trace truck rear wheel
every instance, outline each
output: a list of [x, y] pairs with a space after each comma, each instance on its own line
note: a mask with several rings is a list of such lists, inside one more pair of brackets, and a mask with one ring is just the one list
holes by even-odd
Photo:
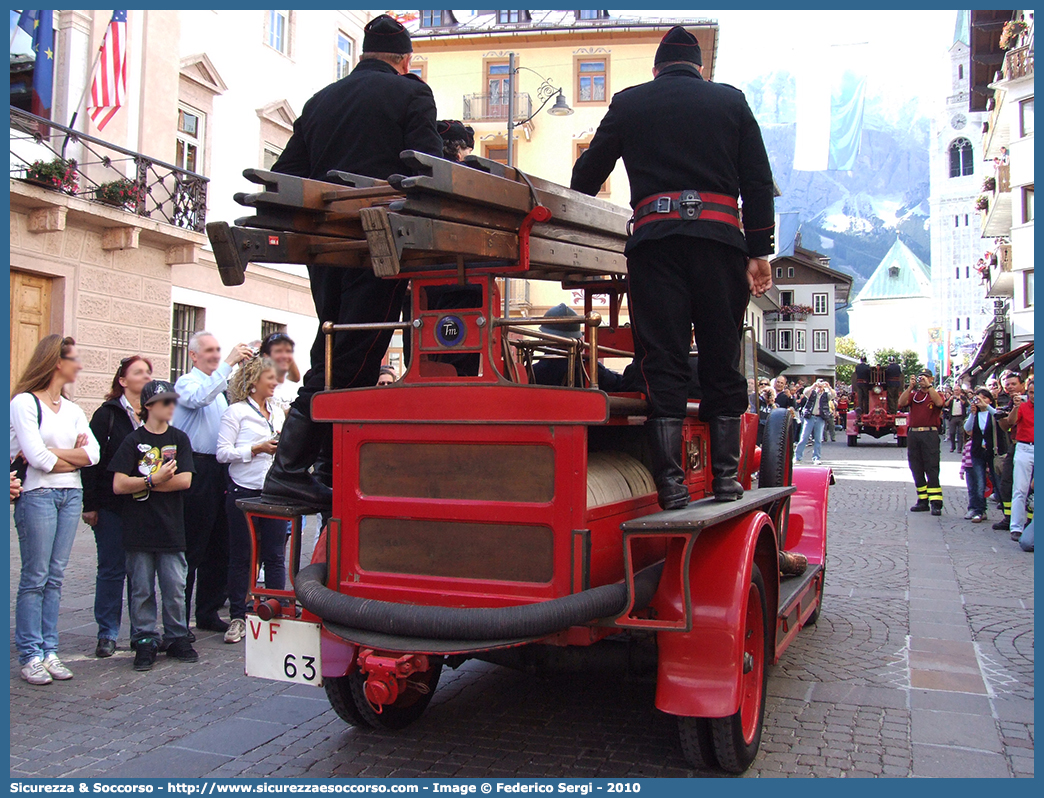
[[897, 437], [897, 446], [900, 448], [907, 448], [907, 437]]
[[[794, 413], [791, 408], [773, 410], [769, 415], [763, 432], [761, 459], [758, 477], [758, 488], [790, 486], [793, 482], [793, 458], [794, 452], [793, 425]], [[783, 501], [777, 524], [777, 544], [780, 549], [784, 548], [788, 529], [790, 506], [790, 498], [786, 497]]]
[[746, 771], [753, 762], [760, 747], [768, 675], [767, 660], [769, 653], [769, 619], [765, 585], [759, 569], [755, 563], [748, 592], [743, 633], [743, 670], [739, 710], [731, 717], [709, 719], [715, 754], [719, 766], [725, 771], [738, 774]]
[[696, 770], [714, 770], [719, 767], [714, 753], [713, 737], [710, 726], [710, 722], [707, 718], [685, 717], [678, 716], [678, 722], [679, 736], [684, 757], [688, 764]]
[[849, 447], [856, 447], [858, 440], [858, 435], [848, 435], [847, 438]]
[[357, 670], [347, 676], [324, 679], [324, 687], [331, 705], [340, 718], [351, 725], [388, 730], [399, 730], [418, 720], [430, 702], [440, 678], [443, 660], [432, 657], [432, 665], [428, 671], [411, 675], [408, 680], [409, 685], [394, 703], [384, 706], [379, 714], [369, 702], [364, 694], [365, 674]]

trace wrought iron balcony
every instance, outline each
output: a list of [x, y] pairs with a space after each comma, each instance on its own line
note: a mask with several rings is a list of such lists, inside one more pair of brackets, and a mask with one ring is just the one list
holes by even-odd
[[[158, 219], [178, 227], [202, 233], [205, 229], [208, 178], [93, 137], [12, 107], [10, 111], [11, 126], [10, 177], [27, 180], [28, 170], [35, 161], [58, 161], [75, 171], [75, 187], [61, 189], [64, 193], [104, 203], [145, 218]], [[106, 185], [121, 186], [127, 199], [122, 202], [106, 198]]]
[[[470, 122], [507, 122], [508, 116], [508, 95], [501, 93], [496, 94], [472, 94], [463, 96], [463, 121]], [[520, 122], [532, 116], [532, 103], [531, 96], [527, 93], [516, 93], [515, 98], [515, 121]]]

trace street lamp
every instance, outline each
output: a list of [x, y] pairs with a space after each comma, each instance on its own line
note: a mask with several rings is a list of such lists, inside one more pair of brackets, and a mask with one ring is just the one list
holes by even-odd
[[[566, 101], [563, 90], [554, 86], [548, 78], [527, 67], [515, 67], [515, 55], [512, 51], [509, 55], [507, 141], [507, 167], [514, 167], [513, 146], [513, 132], [515, 127], [526, 124], [542, 111], [551, 99], [555, 97], [555, 103], [547, 112], [554, 116], [567, 116], [572, 114], [573, 110]], [[515, 119], [516, 96], [515, 89], [515, 75], [521, 68], [536, 74], [542, 81], [537, 90], [537, 98], [543, 100], [539, 108], [527, 118], [516, 124]], [[504, 277], [504, 317], [510, 317], [510, 278]]]
[[[514, 166], [513, 147], [513, 132], [516, 127], [526, 124], [542, 111], [553, 97], [556, 103], [547, 112], [553, 116], [567, 116], [572, 114], [573, 110], [566, 101], [563, 89], [555, 87], [550, 80], [534, 70], [527, 67], [515, 67], [515, 53], [509, 53], [508, 95], [507, 146], [507, 166]], [[522, 69], [531, 72], [541, 79], [542, 83], [537, 90], [537, 99], [542, 101], [540, 107], [526, 119], [516, 123], [515, 118], [515, 105], [516, 101], [515, 80], [516, 73]]]

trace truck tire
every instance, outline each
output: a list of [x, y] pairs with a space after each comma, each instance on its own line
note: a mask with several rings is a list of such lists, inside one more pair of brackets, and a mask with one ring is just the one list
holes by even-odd
[[324, 678], [324, 689], [331, 706], [339, 717], [348, 724], [359, 727], [365, 727], [369, 725], [364, 717], [359, 713], [352, 696], [350, 684], [351, 675], [339, 677]]
[[[758, 477], [758, 488], [790, 486], [793, 482], [793, 459], [794, 451], [793, 428], [794, 412], [792, 408], [778, 408], [769, 414], [763, 433], [761, 459]], [[784, 548], [788, 530], [790, 509], [790, 497], [785, 497], [779, 516], [777, 535], [777, 544], [780, 549]]]
[[679, 737], [684, 758], [692, 769], [709, 771], [718, 769], [718, 765], [714, 752], [713, 735], [711, 731], [709, 718], [684, 717], [678, 716]]
[[778, 408], [770, 413], [764, 429], [758, 483], [758, 488], [788, 486], [792, 483], [794, 444], [792, 433], [794, 413], [791, 408]]
[[907, 448], [907, 437], [901, 437], [897, 436], [897, 444], [898, 448]]
[[849, 447], [856, 447], [858, 440], [858, 435], [848, 435], [847, 438]]
[[[720, 768], [730, 773], [739, 774], [747, 770], [753, 762], [759, 750], [763, 724], [770, 652], [770, 624], [765, 585], [759, 569], [756, 564], [752, 566], [752, 573], [744, 616], [743, 642], [744, 648], [744, 673], [741, 680], [740, 707], [731, 717], [709, 719], [715, 755]], [[745, 666], [749, 662], [750, 670]]]
[[423, 689], [407, 689], [393, 704], [385, 705], [379, 714], [371, 706], [364, 693], [365, 676], [359, 669], [344, 677], [324, 679], [324, 687], [332, 707], [341, 719], [354, 726], [388, 730], [400, 730], [418, 720], [430, 702], [441, 675], [442, 659], [433, 657], [432, 666], [428, 671], [410, 676], [409, 680]]

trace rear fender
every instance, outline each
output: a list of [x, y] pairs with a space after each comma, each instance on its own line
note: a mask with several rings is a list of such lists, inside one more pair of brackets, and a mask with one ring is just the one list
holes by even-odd
[[[323, 678], [336, 678], [348, 675], [355, 669], [358, 647], [322, 627], [320, 643], [321, 649], [321, 669]], [[319, 536], [310, 563], [328, 562], [328, 528], [324, 527]], [[307, 610], [303, 610], [302, 619], [323, 623], [319, 618]]]
[[786, 550], [806, 555], [810, 564], [823, 564], [825, 560], [829, 485], [833, 479], [830, 468], [813, 467], [795, 467], [793, 471], [793, 483], [798, 490], [790, 498], [790, 513], [785, 546]]
[[769, 516], [761, 510], [703, 531], [693, 545], [690, 566], [693, 623], [691, 632], [662, 631], [657, 633], [658, 655], [658, 674], [655, 706], [668, 714], [693, 717], [728, 717], [739, 708], [742, 671], [743, 642], [741, 634], [753, 564], [757, 562], [766, 584], [768, 607], [773, 617], [768, 619], [773, 639], [769, 651], [774, 650], [774, 618], [779, 589], [778, 556], [775, 531]]
[[909, 421], [909, 415], [906, 413], [897, 413], [895, 416], [895, 432], [897, 437], [907, 438]]
[[859, 418], [857, 412], [852, 410], [847, 413], [846, 422], [846, 433], [849, 435], [859, 435]]
[[321, 669], [323, 678], [336, 678], [348, 675], [355, 670], [358, 647], [333, 634], [324, 627], [321, 630]]

